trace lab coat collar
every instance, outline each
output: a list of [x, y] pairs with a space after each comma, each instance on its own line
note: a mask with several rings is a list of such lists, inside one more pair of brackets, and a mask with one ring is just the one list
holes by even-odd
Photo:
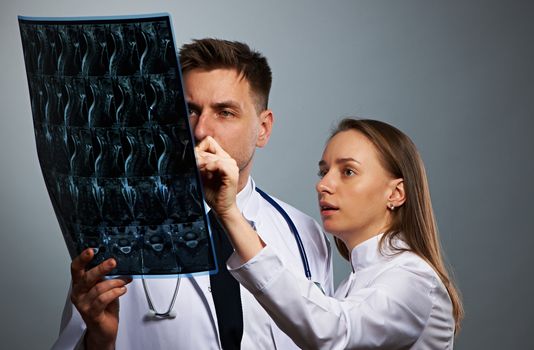
[[[384, 245], [380, 248], [380, 243], [383, 233], [380, 233], [359, 244], [355, 247], [353, 249], [351, 253], [351, 264], [353, 272], [357, 272], [380, 262], [391, 259], [392, 257], [397, 251], [390, 246], [388, 240], [384, 240]], [[407, 248], [407, 245], [400, 238], [394, 238], [394, 246], [402, 248]]]
[[236, 199], [237, 205], [243, 215], [248, 222], [254, 227], [256, 222], [260, 206], [260, 200], [259, 195], [255, 190], [255, 183], [251, 177], [249, 176], [247, 183], [243, 189], [238, 193]]

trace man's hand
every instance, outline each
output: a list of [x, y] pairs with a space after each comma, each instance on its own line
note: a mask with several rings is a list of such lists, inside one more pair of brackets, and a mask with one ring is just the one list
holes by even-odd
[[212, 137], [208, 136], [198, 144], [195, 148], [198, 166], [202, 176], [206, 196], [206, 200], [208, 204], [217, 214], [221, 218], [227, 215], [233, 210], [237, 210], [236, 200], [239, 171], [235, 160], [228, 155], [222, 148]]
[[72, 302], [81, 315], [87, 326], [87, 331], [85, 340], [87, 349], [113, 349], [117, 335], [119, 318], [119, 297], [126, 293], [126, 289], [125, 285], [131, 281], [131, 279], [126, 280], [118, 279], [104, 279], [105, 275], [115, 269], [116, 263], [114, 259], [109, 259], [88, 271], [85, 271], [85, 266], [94, 258], [94, 252], [90, 248], [85, 250], [71, 262], [71, 266], [72, 288], [70, 298]]
[[249, 260], [259, 253], [264, 248], [265, 244], [242, 215], [237, 206], [236, 200], [239, 169], [234, 159], [229, 156], [212, 137], [208, 136], [201, 142], [197, 145], [196, 150], [197, 162], [202, 176], [206, 196], [206, 200], [211, 208], [216, 212], [236, 252], [243, 263]]

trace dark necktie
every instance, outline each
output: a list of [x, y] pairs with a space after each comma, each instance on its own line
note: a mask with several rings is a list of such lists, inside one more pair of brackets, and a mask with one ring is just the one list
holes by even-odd
[[226, 267], [226, 261], [233, 252], [233, 248], [227, 237], [223, 227], [218, 220], [213, 210], [210, 210], [209, 215], [213, 239], [217, 257], [217, 262], [219, 269], [218, 273], [210, 275], [211, 291], [215, 306], [220, 337], [223, 350], [227, 350], [240, 349], [243, 330], [243, 315], [240, 294], [240, 287], [238, 282], [231, 276]]

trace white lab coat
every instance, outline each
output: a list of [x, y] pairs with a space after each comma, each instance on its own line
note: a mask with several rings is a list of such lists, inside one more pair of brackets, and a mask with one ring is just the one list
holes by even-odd
[[[218, 333], [215, 309], [210, 291], [209, 275], [182, 278], [174, 309], [178, 315], [175, 319], [145, 320], [148, 307], [141, 281], [135, 278], [128, 287], [128, 292], [120, 298], [119, 330], [115, 349], [200, 349], [205, 350], [221, 348]], [[238, 194], [237, 203], [245, 218], [254, 225], [264, 241], [277, 252], [288, 267], [296, 274], [304, 275], [304, 269], [295, 240], [286, 222], [278, 212], [256, 192], [254, 181], [250, 178], [247, 186]], [[244, 322], [242, 349], [297, 349], [296, 345], [275, 324], [251, 294], [246, 289], [241, 288]], [[328, 294], [333, 292], [331, 253], [330, 247], [323, 232], [314, 220], [285, 203], [278, 201], [293, 220], [299, 232], [307, 254], [313, 279], [322, 284]], [[63, 349], [83, 348], [83, 338], [85, 331], [85, 325], [79, 314], [68, 299], [63, 312], [60, 334], [52, 349], [56, 350]], [[161, 312], [166, 311], [171, 301], [176, 283], [176, 279], [157, 279], [146, 279], [155, 309]]]
[[[275, 248], [267, 245], [260, 253], [243, 265], [235, 254], [230, 256], [227, 265], [232, 275], [254, 295], [281, 328], [303, 349], [425, 349], [448, 350], [453, 348], [454, 332], [454, 322], [452, 314], [452, 304], [445, 288], [435, 271], [421, 258], [410, 252], [403, 252], [393, 256], [389, 245], [385, 245], [384, 256], [378, 251], [380, 234], [356, 246], [351, 253], [352, 274], [338, 287], [334, 298], [325, 296], [315, 285], [286, 267], [277, 254]], [[401, 241], [397, 240], [396, 246], [407, 246]]]

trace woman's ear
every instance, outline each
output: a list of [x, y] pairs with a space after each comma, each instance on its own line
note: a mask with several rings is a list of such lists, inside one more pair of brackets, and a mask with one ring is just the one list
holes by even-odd
[[391, 187], [391, 192], [388, 199], [388, 207], [393, 210], [393, 209], [401, 206], [405, 203], [406, 199], [404, 185], [404, 180], [401, 178], [397, 179], [392, 180]]

